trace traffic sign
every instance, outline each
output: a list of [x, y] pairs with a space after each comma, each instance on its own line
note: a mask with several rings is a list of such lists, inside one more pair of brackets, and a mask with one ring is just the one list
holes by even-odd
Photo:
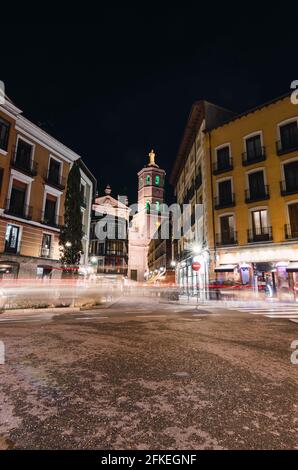
[[192, 263], [192, 269], [195, 271], [199, 271], [201, 267], [201, 264], [198, 262], [196, 261]]

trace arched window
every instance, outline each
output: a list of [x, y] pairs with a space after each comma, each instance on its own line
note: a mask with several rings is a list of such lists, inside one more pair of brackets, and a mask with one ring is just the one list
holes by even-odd
[[150, 185], [151, 179], [150, 180], [150, 175], [147, 175], [146, 178], [146, 184], [149, 185]]
[[140, 177], [139, 180], [139, 187], [142, 188], [143, 186], [143, 177]]
[[159, 211], [160, 209], [160, 202], [158, 201], [156, 201], [155, 205], [156, 211]]
[[159, 185], [160, 181], [160, 177], [161, 176], [157, 175], [155, 177], [155, 185]]
[[148, 201], [146, 201], [146, 210], [149, 211], [150, 209], [150, 202]]

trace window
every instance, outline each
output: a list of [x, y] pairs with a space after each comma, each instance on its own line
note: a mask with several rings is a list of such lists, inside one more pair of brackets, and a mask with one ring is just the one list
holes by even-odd
[[294, 192], [298, 190], [298, 162], [297, 160], [288, 163], [284, 165], [284, 171], [285, 179], [286, 191], [289, 192]]
[[150, 180], [151, 182], [150, 178], [150, 175], [147, 175], [146, 178], [146, 185], [150, 185]]
[[57, 224], [56, 223], [56, 209], [57, 199], [54, 197], [50, 195], [47, 195], [46, 204], [45, 202], [44, 218], [44, 222], [53, 225]]
[[19, 227], [14, 225], [8, 224], [6, 229], [5, 242], [5, 250], [6, 252], [17, 253], [18, 251], [18, 245], [20, 232], [20, 228]]
[[298, 203], [293, 203], [288, 205], [288, 210], [290, 226], [290, 230], [291, 238], [297, 238], [298, 236]]
[[50, 255], [51, 242], [52, 236], [49, 234], [44, 233], [42, 239], [41, 252], [41, 256], [44, 257], [49, 257]]
[[143, 177], [140, 177], [139, 180], [139, 188], [142, 188], [143, 186]]
[[61, 163], [55, 159], [51, 158], [50, 159], [48, 174], [48, 179], [52, 182], [58, 184], [60, 184], [60, 171]]
[[5, 121], [4, 119], [0, 118], [0, 149], [4, 150], [5, 151], [7, 150], [9, 134], [10, 126], [9, 122]]
[[280, 126], [280, 134], [281, 146], [283, 150], [292, 149], [297, 147], [298, 145], [298, 132], [297, 121], [295, 121], [290, 123], [283, 125]]
[[220, 217], [220, 227], [221, 239], [221, 243], [224, 244], [232, 243], [234, 240], [234, 216], [232, 215], [228, 215]]
[[221, 148], [216, 151], [217, 155], [217, 170], [223, 170], [230, 167], [230, 149], [228, 145], [226, 146]]
[[222, 204], [227, 204], [232, 203], [232, 191], [231, 180], [227, 180], [223, 181], [218, 184], [218, 188], [219, 202]]
[[158, 201], [156, 201], [155, 205], [156, 211], [159, 211], [160, 209], [160, 202]]
[[246, 139], [246, 146], [247, 160], [254, 160], [261, 156], [262, 154], [261, 135], [255, 135]]
[[265, 194], [264, 175], [263, 171], [257, 171], [252, 173], [251, 172], [248, 176], [249, 184], [249, 193], [250, 199], [254, 199], [263, 197]]
[[33, 146], [27, 142], [19, 138], [18, 140], [16, 153], [15, 157], [15, 161], [21, 165], [22, 167], [29, 168], [30, 166], [33, 148]]
[[8, 201], [9, 209], [10, 213], [14, 214], [14, 215], [22, 217], [25, 213], [25, 202], [27, 187], [26, 183], [17, 180], [13, 180], [13, 183], [10, 196], [10, 200]]
[[160, 177], [161, 176], [157, 175], [155, 177], [155, 185], [159, 185], [160, 181]]
[[252, 230], [249, 234], [249, 242], [267, 241], [272, 239], [271, 227], [268, 226], [268, 213], [267, 209], [261, 209], [252, 211]]
[[148, 201], [146, 201], [146, 210], [150, 210], [150, 202]]

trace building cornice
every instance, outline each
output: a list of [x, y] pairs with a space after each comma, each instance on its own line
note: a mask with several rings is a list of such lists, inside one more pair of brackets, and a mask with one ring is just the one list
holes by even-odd
[[22, 116], [19, 116], [16, 121], [16, 130], [21, 132], [32, 138], [43, 146], [48, 148], [52, 152], [56, 153], [60, 157], [66, 160], [71, 163], [81, 158], [79, 155], [74, 152], [54, 138], [37, 126]]

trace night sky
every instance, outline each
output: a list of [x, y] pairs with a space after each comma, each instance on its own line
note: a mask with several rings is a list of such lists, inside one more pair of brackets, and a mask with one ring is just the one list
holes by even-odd
[[157, 154], [157, 163], [170, 174], [191, 105], [195, 100], [206, 99], [238, 113], [289, 91], [291, 81], [298, 78], [298, 63], [297, 8], [271, 4], [270, 9], [262, 11], [261, 5], [239, 3], [239, 12], [222, 5], [221, 10], [214, 4], [204, 10], [200, 7], [162, 10], [126, 9], [106, 9], [95, 15], [96, 23], [67, 23], [1, 24], [1, 36], [8, 38], [1, 46], [0, 79], [5, 82], [6, 92], [13, 102], [24, 111], [24, 115], [82, 156], [85, 162], [97, 178], [99, 194], [103, 193], [106, 184], [110, 183], [114, 194], [127, 194], [131, 203], [135, 201], [137, 188], [136, 174], [147, 161], [147, 154], [153, 146]]

